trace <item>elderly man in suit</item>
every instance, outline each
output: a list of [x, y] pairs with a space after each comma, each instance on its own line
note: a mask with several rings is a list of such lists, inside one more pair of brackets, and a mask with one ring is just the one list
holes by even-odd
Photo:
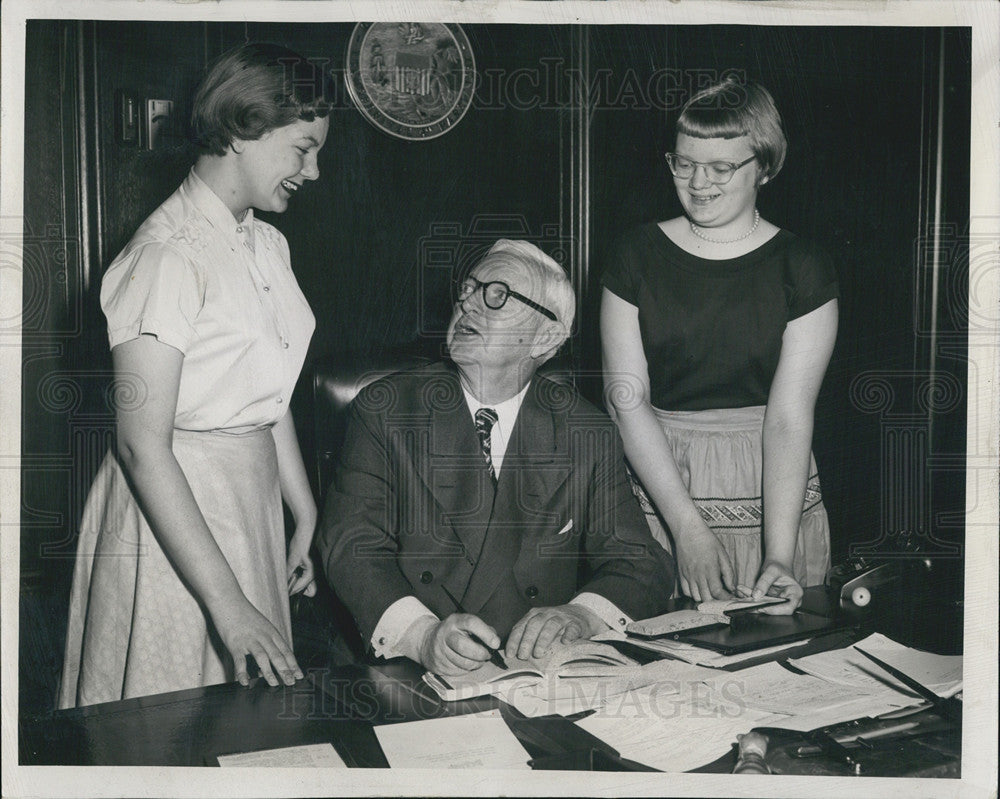
[[536, 374], [568, 338], [575, 310], [574, 292], [562, 268], [530, 242], [500, 240], [461, 284], [447, 335], [450, 360], [394, 375], [365, 387], [352, 404], [346, 442], [325, 506], [318, 542], [328, 578], [378, 656], [406, 655], [442, 675], [477, 669], [506, 638], [506, 656], [543, 656], [553, 643], [567, 642], [662, 612], [672, 591], [673, 569], [669, 556], [652, 538], [626, 478], [621, 443], [612, 421], [567, 384]]

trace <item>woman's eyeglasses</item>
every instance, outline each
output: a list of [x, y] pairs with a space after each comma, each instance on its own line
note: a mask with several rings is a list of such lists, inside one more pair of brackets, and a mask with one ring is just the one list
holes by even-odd
[[692, 177], [699, 166], [704, 167], [707, 178], [712, 183], [721, 185], [729, 182], [737, 170], [757, 159], [753, 156], [739, 163], [735, 163], [726, 161], [698, 162], [677, 154], [668, 152], [665, 156], [669, 169], [674, 176], [681, 179], [688, 179]]
[[481, 288], [484, 303], [488, 308], [496, 310], [503, 308], [509, 297], [513, 297], [529, 307], [537, 311], [553, 321], [558, 321], [555, 313], [525, 296], [513, 290], [504, 281], [492, 281], [484, 283], [471, 276], [460, 283], [457, 288], [457, 301], [461, 302], [465, 300], [475, 292], [477, 288]]

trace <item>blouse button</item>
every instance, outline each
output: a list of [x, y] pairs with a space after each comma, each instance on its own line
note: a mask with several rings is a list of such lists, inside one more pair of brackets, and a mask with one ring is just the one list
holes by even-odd
[[383, 636], [378, 639], [378, 642], [379, 646], [384, 646], [386, 642], [386, 640], [384, 636]]
[[283, 398], [279, 397], [278, 399], [277, 397], [277, 403], [281, 404], [282, 402], [283, 404]]
[[243, 228], [242, 226], [238, 226], [236, 229], [237, 234], [238, 233], [242, 233], [243, 232]]
[[265, 285], [263, 288], [264, 291], [268, 292], [270, 291], [270, 287], [269, 285]]
[[287, 341], [283, 343], [283, 347], [286, 349], [290, 348], [289, 347], [289, 343]]

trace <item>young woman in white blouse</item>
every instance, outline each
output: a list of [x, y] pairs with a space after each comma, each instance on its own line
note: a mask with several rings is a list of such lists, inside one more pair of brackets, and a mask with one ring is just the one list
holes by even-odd
[[[60, 706], [69, 707], [249, 678], [247, 656], [252, 656], [268, 684], [292, 683], [303, 675], [292, 652], [289, 593], [316, 591], [309, 555], [317, 514], [288, 406], [316, 321], [291, 272], [287, 242], [273, 226], [254, 218], [254, 209], [281, 213], [318, 173], [317, 156], [329, 133], [329, 80], [301, 55], [275, 45], [249, 44], [224, 54], [210, 67], [196, 94], [191, 125], [201, 152], [184, 183], [143, 224], [104, 275], [101, 291], [115, 373], [117, 445], [101, 465], [84, 512], [72, 592]], [[282, 500], [292, 512], [296, 528], [286, 551]]]

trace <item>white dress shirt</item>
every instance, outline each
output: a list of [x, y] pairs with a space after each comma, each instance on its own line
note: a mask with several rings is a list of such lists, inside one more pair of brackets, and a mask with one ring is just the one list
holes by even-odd
[[485, 408], [490, 408], [495, 411], [498, 417], [491, 430], [490, 438], [491, 442], [491, 458], [498, 480], [511, 433], [521, 405], [528, 388], [528, 385], [516, 395], [502, 402], [492, 405], [486, 405], [480, 402], [463, 387], [463, 392], [473, 420], [478, 410]]

